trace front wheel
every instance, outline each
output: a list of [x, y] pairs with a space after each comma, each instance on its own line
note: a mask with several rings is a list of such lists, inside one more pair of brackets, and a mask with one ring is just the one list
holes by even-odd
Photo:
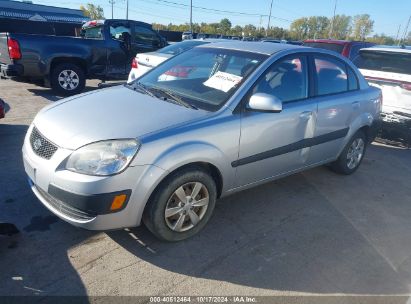
[[366, 137], [363, 131], [358, 131], [351, 139], [346, 146], [342, 152], [339, 157], [335, 162], [331, 164], [331, 169], [336, 172], [341, 174], [348, 175], [352, 174], [357, 170], [361, 163], [363, 159], [366, 149]]
[[174, 173], [161, 183], [146, 207], [143, 217], [143, 222], [150, 231], [159, 238], [163, 240], [172, 242], [186, 239], [196, 234], [206, 225], [212, 214], [215, 205], [217, 194], [216, 185], [213, 179], [207, 172], [200, 168], [188, 168], [181, 171]]
[[62, 63], [64, 64], [59, 64], [55, 67], [53, 69], [50, 76], [51, 78], [51, 87], [58, 95], [67, 96], [78, 94], [84, 90], [85, 86], [86, 80], [84, 72], [80, 67], [75, 64], [69, 63]]

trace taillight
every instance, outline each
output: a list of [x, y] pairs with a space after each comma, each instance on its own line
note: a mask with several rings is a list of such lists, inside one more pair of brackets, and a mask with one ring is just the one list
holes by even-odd
[[345, 46], [342, 52], [342, 56], [349, 58], [350, 52], [350, 48], [347, 46]]
[[22, 56], [21, 55], [20, 47], [18, 41], [12, 38], [8, 37], [7, 42], [9, 54], [10, 59], [15, 60], [21, 59]]
[[403, 83], [401, 84], [401, 88], [402, 88], [408, 91], [411, 91], [411, 83]]
[[137, 69], [138, 67], [137, 59], [135, 58], [133, 58], [131, 67], [133, 68], [131, 69]]

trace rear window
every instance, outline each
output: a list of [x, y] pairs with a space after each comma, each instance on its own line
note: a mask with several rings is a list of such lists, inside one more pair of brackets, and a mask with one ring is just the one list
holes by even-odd
[[86, 28], [82, 30], [84, 37], [84, 38], [93, 39], [103, 39], [102, 30], [103, 27], [101, 26], [97, 26], [99, 27], [92, 27]]
[[354, 60], [354, 63], [358, 68], [363, 69], [390, 72], [404, 74], [411, 74], [411, 54], [405, 54], [386, 52], [379, 52], [361, 51], [359, 56]]
[[330, 43], [312, 42], [308, 42], [303, 44], [305, 46], [317, 48], [324, 49], [336, 52], [340, 54], [341, 54], [344, 48], [344, 45], [340, 44]]
[[174, 55], [180, 54], [181, 53], [196, 46], [203, 44], [206, 44], [206, 42], [202, 41], [185, 41], [183, 42], [179, 42], [168, 46], [158, 51], [160, 53]]

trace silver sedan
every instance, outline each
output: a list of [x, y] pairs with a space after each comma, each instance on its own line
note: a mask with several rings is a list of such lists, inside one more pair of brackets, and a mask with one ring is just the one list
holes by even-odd
[[50, 105], [39, 112], [28, 130], [23, 147], [24, 164], [31, 188], [40, 201], [53, 213], [73, 225], [94, 230], [117, 229], [145, 224], [157, 237], [169, 241], [183, 240], [199, 232], [210, 219], [217, 199], [244, 189], [323, 164], [329, 164], [334, 171], [344, 174], [350, 174], [357, 170], [364, 156], [367, 144], [373, 140], [378, 125], [381, 106], [381, 93], [377, 88], [370, 87], [352, 63], [339, 55], [327, 51], [284, 44], [223, 42], [196, 47], [165, 62], [132, 83], [75, 96]]

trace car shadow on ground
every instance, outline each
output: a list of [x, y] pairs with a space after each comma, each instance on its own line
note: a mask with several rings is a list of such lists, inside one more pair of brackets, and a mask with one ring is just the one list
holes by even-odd
[[[37, 87], [39, 88], [31, 89], [27, 89], [28, 91], [37, 96], [39, 96], [44, 98], [52, 102], [55, 102], [65, 97], [66, 96], [57, 96], [55, 92], [52, 89], [44, 87]], [[111, 87], [124, 84], [126, 82], [105, 82], [107, 83], [102, 83], [97, 86], [86, 86], [82, 93], [85, 93], [100, 89]]]
[[[411, 212], [411, 188], [408, 184], [411, 176], [411, 151], [401, 150], [385, 146], [372, 146], [360, 169], [352, 176], [337, 175], [322, 167], [276, 181], [221, 199], [217, 204], [214, 215], [204, 230], [192, 239], [177, 243], [166, 243], [158, 241], [143, 227], [108, 233], [109, 237], [140, 259], [171, 272], [209, 280], [213, 280], [272, 290], [303, 292], [327, 294], [361, 294], [380, 295], [409, 294], [411, 279], [411, 226], [409, 219]], [[409, 166], [405, 173], [387, 183], [381, 177], [393, 166], [398, 169]], [[186, 288], [193, 294], [215, 294], [215, 290], [207, 290], [207, 284], [192, 284]], [[396, 193], [386, 192], [392, 186], [396, 186]]]
[[69, 248], [85, 242], [96, 233], [77, 229], [59, 220], [42, 206], [34, 196], [29, 188], [23, 166], [21, 151], [24, 137], [28, 127], [24, 125], [18, 125], [0, 124], [0, 221], [15, 225], [21, 232], [12, 236], [0, 236], [0, 296], [37, 296], [33, 298], [27, 298], [27, 303], [40, 301], [44, 300], [43, 295], [86, 295], [86, 290], [77, 272], [73, 267], [67, 253]]

